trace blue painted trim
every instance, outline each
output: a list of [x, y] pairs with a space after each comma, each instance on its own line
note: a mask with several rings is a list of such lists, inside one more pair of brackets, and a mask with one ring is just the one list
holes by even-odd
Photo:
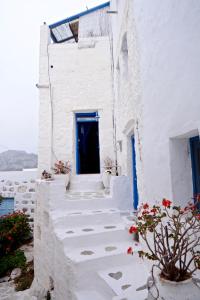
[[135, 140], [134, 136], [131, 137], [132, 147], [132, 158], [133, 174], [133, 197], [134, 197], [133, 201], [134, 205], [134, 209], [136, 209], [136, 211], [138, 207], [139, 197], [138, 193], [137, 178], [136, 161], [136, 159], [135, 144]]
[[80, 174], [80, 164], [79, 151], [78, 142], [79, 144], [78, 140], [79, 136], [78, 138], [78, 123], [82, 122], [77, 120], [77, 119], [83, 117], [81, 118], [90, 117], [98, 117], [98, 112], [92, 112], [90, 113], [77, 113], [75, 114], [76, 122], [76, 173], [77, 175]]
[[194, 150], [194, 146], [193, 142], [198, 141], [199, 141], [199, 136], [195, 136], [195, 137], [190, 138], [190, 148], [191, 156], [192, 172], [192, 176], [193, 188], [193, 192], [195, 196], [197, 193], [196, 179], [195, 168], [196, 168], [195, 163]]
[[94, 117], [98, 115], [98, 113], [96, 112], [93, 112], [89, 113], [76, 113], [76, 118], [81, 117]]
[[63, 24], [73, 21], [83, 16], [87, 15], [96, 11], [104, 8], [110, 6], [110, 2], [111, 1], [107, 2], [98, 6], [92, 8], [75, 15], [67, 18], [65, 19], [50, 25], [49, 26], [50, 29], [52, 29]]
[[78, 135], [78, 126], [77, 117], [77, 113], [76, 115], [76, 174], [80, 174], [80, 163], [79, 154], [79, 150], [78, 143], [79, 145], [78, 138], [79, 138]]

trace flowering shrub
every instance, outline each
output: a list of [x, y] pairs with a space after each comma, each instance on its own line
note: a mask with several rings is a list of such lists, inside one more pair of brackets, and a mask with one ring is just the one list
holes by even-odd
[[[200, 269], [200, 215], [196, 205], [189, 203], [184, 209], [179, 206], [172, 206], [172, 201], [163, 198], [162, 205], [155, 205], [151, 207], [148, 203], [142, 205], [142, 206], [139, 210], [138, 218], [135, 226], [131, 226], [129, 230], [130, 234], [138, 233], [141, 239], [143, 239], [147, 247], [147, 251], [139, 251], [139, 257], [144, 257], [158, 263], [154, 265], [153, 264], [152, 273], [155, 266], [160, 270], [160, 276], [171, 281], [182, 281], [188, 278], [191, 278], [194, 272], [198, 269]], [[127, 251], [128, 254], [133, 254], [133, 250], [131, 246]]]
[[63, 161], [59, 161], [56, 163], [55, 164], [53, 169], [55, 174], [69, 174], [71, 171], [71, 166], [69, 161], [68, 160], [65, 164]]
[[30, 238], [31, 233], [31, 229], [29, 224], [28, 222], [28, 218], [24, 213], [20, 212], [15, 212], [15, 213], [8, 215], [0, 217], [0, 257], [9, 253], [15, 250], [21, 245], [23, 244], [23, 242]]
[[24, 254], [23, 251], [19, 250], [17, 250], [12, 253], [10, 253], [1, 257], [0, 258], [0, 277], [4, 276], [10, 271], [11, 271], [15, 268], [24, 268], [26, 263], [26, 259]]

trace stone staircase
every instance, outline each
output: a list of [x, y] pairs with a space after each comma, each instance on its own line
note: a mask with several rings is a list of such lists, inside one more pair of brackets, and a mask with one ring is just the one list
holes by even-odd
[[[128, 233], [128, 226], [133, 223], [133, 216], [127, 215], [122, 216], [114, 201], [111, 196], [104, 194], [100, 175], [82, 175], [72, 177], [69, 191], [65, 192], [64, 191], [62, 182], [55, 182], [51, 184], [51, 198], [54, 199], [56, 194], [56, 200], [51, 203], [51, 217], [55, 234], [57, 239], [62, 246], [63, 251], [71, 271], [70, 278], [71, 282], [74, 282], [71, 293], [72, 299], [83, 300], [144, 300], [147, 292], [136, 292], [136, 288], [144, 284], [148, 275], [146, 268], [138, 257], [137, 252], [140, 248], [140, 245], [132, 241], [131, 237]], [[133, 256], [127, 255], [126, 250], [132, 244], [136, 253]], [[61, 298], [56, 300], [67, 300]], [[59, 202], [59, 207], [55, 204]]]

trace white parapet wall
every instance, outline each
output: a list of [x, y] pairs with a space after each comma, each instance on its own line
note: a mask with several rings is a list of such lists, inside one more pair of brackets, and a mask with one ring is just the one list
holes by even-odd
[[133, 210], [133, 199], [131, 191], [131, 184], [130, 180], [128, 176], [112, 176], [111, 179], [110, 188], [110, 192], [111, 196], [114, 200], [118, 208], [122, 211], [129, 211]]

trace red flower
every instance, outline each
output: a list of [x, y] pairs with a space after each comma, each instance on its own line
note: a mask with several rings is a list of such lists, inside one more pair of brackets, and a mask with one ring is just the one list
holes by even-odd
[[8, 236], [7, 239], [11, 241], [13, 238], [10, 236]]
[[149, 208], [149, 206], [146, 202], [143, 206], [143, 210], [144, 208], [145, 210]]
[[199, 221], [200, 219], [200, 214], [199, 214], [196, 216]]
[[137, 227], [133, 226], [131, 226], [129, 230], [129, 233], [132, 234], [133, 233], [137, 233], [138, 231]]
[[144, 210], [142, 213], [142, 215], [146, 215], [150, 213], [149, 212], [148, 210]]
[[163, 198], [162, 205], [165, 207], [170, 208], [170, 207], [172, 203], [170, 200], [164, 199]]
[[157, 213], [157, 209], [155, 208], [154, 208], [150, 210], [152, 211], [151, 212], [155, 214]]
[[127, 250], [127, 254], [132, 254], [133, 256], [133, 251], [132, 247], [129, 247]]

